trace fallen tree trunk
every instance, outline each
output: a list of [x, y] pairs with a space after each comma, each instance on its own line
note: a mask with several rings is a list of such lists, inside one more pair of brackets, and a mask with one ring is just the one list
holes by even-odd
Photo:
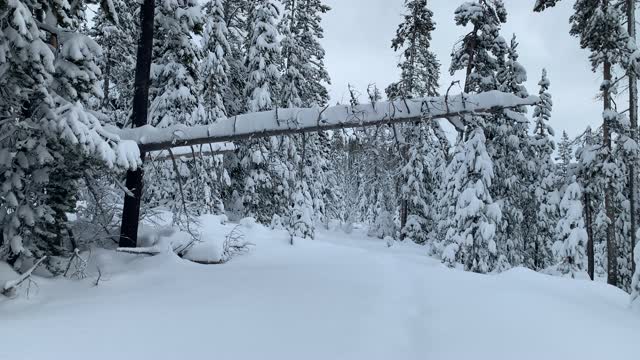
[[[224, 119], [220, 119], [211, 125], [191, 126], [180, 125], [167, 128], [157, 128], [147, 125], [131, 129], [120, 129], [113, 127], [109, 131], [119, 136], [121, 140], [131, 140], [137, 143], [141, 153], [207, 144], [221, 143], [276, 136], [352, 128], [378, 126], [390, 124], [416, 122], [437, 119], [446, 119], [461, 132], [465, 129], [464, 118], [470, 114], [504, 112], [516, 121], [527, 121], [523, 114], [509, 110], [525, 106], [535, 105], [539, 101], [538, 97], [533, 96], [521, 98], [514, 95], [497, 91], [491, 91], [472, 95], [464, 94], [453, 96], [432, 97], [421, 99], [408, 99], [351, 106], [341, 105], [323, 108], [292, 108], [246, 114]], [[126, 196], [121, 231], [120, 248], [135, 248], [137, 243], [137, 234], [142, 186], [142, 174], [141, 170], [136, 173], [129, 173], [127, 187], [134, 197]]]
[[[455, 96], [434, 97], [421, 99], [411, 99], [353, 106], [340, 105], [326, 108], [293, 108], [246, 114], [219, 120], [213, 124], [201, 126], [188, 126], [180, 125], [167, 128], [156, 128], [148, 125], [132, 129], [112, 129], [121, 139], [134, 141], [139, 145], [141, 152], [157, 151], [171, 148], [214, 143], [220, 143], [275, 136], [351, 128], [364, 127], [446, 118], [459, 130], [463, 130], [465, 125], [462, 119], [466, 115], [478, 113], [492, 113], [535, 104], [540, 100], [534, 96], [523, 98], [510, 94], [493, 91], [473, 95], [463, 94]], [[512, 116], [522, 116], [513, 112]]]

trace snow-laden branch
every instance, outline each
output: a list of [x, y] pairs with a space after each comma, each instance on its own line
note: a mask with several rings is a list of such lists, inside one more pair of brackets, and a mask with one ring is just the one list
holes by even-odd
[[475, 113], [490, 113], [523, 106], [534, 105], [539, 101], [539, 97], [531, 96], [523, 99], [511, 94], [493, 91], [473, 95], [463, 94], [452, 96], [435, 97], [350, 106], [342, 105], [324, 108], [301, 108], [279, 109], [264, 112], [250, 113], [220, 120], [211, 125], [190, 127], [182, 125], [165, 128], [157, 128], [146, 126], [133, 129], [121, 129], [115, 130], [122, 139], [135, 141], [139, 144], [141, 151], [148, 152], [177, 147], [213, 143], [230, 142], [245, 139], [284, 135], [298, 133], [340, 129], [419, 121], [429, 119], [447, 118], [459, 129], [464, 129], [464, 124], [461, 120], [462, 116]]
[[[232, 152], [236, 150], [236, 146], [230, 142], [225, 142], [223, 143], [203, 144], [196, 146], [184, 146], [171, 149], [174, 156], [180, 158], [190, 158], [202, 156], [208, 156], [222, 154]], [[166, 150], [160, 150], [158, 151], [154, 151], [149, 154], [154, 160], [163, 160], [171, 158], [169, 154]]]
[[36, 261], [34, 265], [21, 275], [17, 279], [8, 281], [3, 285], [1, 293], [6, 296], [11, 297], [15, 295], [15, 289], [24, 282], [30, 278], [33, 272], [48, 256], [44, 256]]

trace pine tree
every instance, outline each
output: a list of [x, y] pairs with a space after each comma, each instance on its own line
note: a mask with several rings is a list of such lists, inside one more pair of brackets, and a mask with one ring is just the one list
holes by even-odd
[[388, 98], [411, 98], [437, 95], [439, 86], [440, 65], [435, 55], [431, 50], [432, 33], [435, 29], [435, 23], [433, 19], [433, 13], [427, 6], [427, 0], [405, 0], [405, 7], [408, 13], [404, 15], [404, 20], [399, 26], [392, 42], [393, 51], [402, 51], [402, 60], [398, 66], [401, 71], [400, 81], [389, 86], [386, 90]]
[[234, 0], [232, 1], [223, 1], [223, 12], [225, 16], [225, 21], [228, 31], [228, 41], [230, 48], [230, 52], [227, 60], [229, 67], [228, 77], [229, 83], [229, 91], [223, 100], [227, 112], [227, 116], [234, 116], [246, 112], [246, 105], [244, 93], [246, 86], [248, 72], [245, 66], [247, 36], [249, 13], [252, 8], [252, 0]]
[[585, 251], [587, 239], [587, 235], [584, 224], [582, 202], [582, 191], [579, 185], [574, 178], [571, 183], [567, 188], [560, 204], [561, 217], [556, 227], [557, 236], [559, 240], [554, 244], [554, 253], [556, 257], [560, 262], [556, 269], [561, 275], [576, 278], [586, 278], [585, 270], [586, 268], [586, 255]]
[[331, 84], [330, 76], [324, 64], [325, 52], [320, 42], [324, 37], [324, 31], [321, 23], [322, 15], [327, 13], [331, 8], [325, 4], [323, 0], [298, 0], [298, 6], [296, 26], [299, 36], [298, 40], [299, 44], [304, 51], [304, 56], [301, 69], [301, 76], [304, 80], [300, 95], [303, 102], [303, 106], [324, 106], [329, 100], [329, 95], [326, 85]]
[[313, 206], [311, 203], [311, 196], [307, 190], [302, 187], [307, 184], [299, 180], [296, 184], [296, 188], [292, 195], [291, 213], [289, 217], [289, 221], [290, 223], [288, 227], [291, 237], [308, 238], [314, 238], [315, 234], [314, 223], [313, 225], [312, 216]]
[[[284, 72], [281, 82], [281, 105], [285, 107], [301, 107], [324, 106], [328, 100], [328, 92], [324, 85], [331, 83], [324, 65], [324, 51], [319, 41], [323, 36], [323, 30], [320, 23], [321, 15], [331, 9], [317, 0], [289, 0], [284, 2], [284, 14], [279, 27], [283, 35], [282, 46], [282, 57], [284, 61]], [[306, 201], [307, 206], [311, 204], [311, 210], [316, 220], [328, 222], [326, 204], [335, 200], [331, 197], [333, 189], [330, 185], [336, 183], [327, 158], [329, 142], [327, 140], [327, 134], [319, 133], [293, 137], [293, 141], [302, 154], [300, 173], [294, 181], [304, 183], [291, 187], [296, 188], [300, 187], [308, 189], [307, 194], [311, 197]]]
[[320, 0], [284, 0], [285, 14], [279, 26], [284, 37], [282, 43], [282, 55], [285, 60], [285, 71], [282, 81], [282, 105], [290, 107], [308, 106], [322, 106], [328, 102], [328, 92], [324, 84], [330, 84], [330, 79], [324, 64], [325, 52], [320, 43], [320, 39], [324, 37], [320, 17], [331, 9]]
[[456, 201], [452, 227], [448, 229], [447, 235], [448, 243], [443, 250], [442, 258], [444, 263], [450, 266], [460, 263], [464, 264], [465, 270], [481, 273], [486, 273], [496, 269], [498, 258], [497, 245], [495, 241], [497, 225], [501, 220], [501, 214], [500, 207], [494, 203], [489, 191], [494, 174], [492, 162], [487, 152], [485, 145], [486, 141], [482, 127], [476, 127], [470, 134], [463, 147], [463, 151], [456, 153], [452, 164], [458, 164], [454, 168], [450, 167], [449, 172], [455, 171], [453, 182], [456, 188], [455, 193], [459, 194]]
[[[583, 143], [576, 153], [578, 180], [583, 190], [583, 206], [585, 213], [585, 225], [588, 239], [587, 246], [587, 271], [591, 279], [595, 279], [595, 274], [606, 270], [606, 264], [600, 261], [604, 252], [598, 250], [600, 243], [596, 244], [596, 240], [601, 239], [606, 237], [605, 230], [607, 223], [602, 204], [603, 202], [603, 178], [599, 164], [598, 155], [600, 148], [601, 138], [600, 134], [594, 134], [589, 127], [583, 136]], [[567, 178], [561, 178], [560, 183], [562, 187], [566, 187], [569, 181]]]
[[534, 137], [532, 143], [536, 153], [536, 157], [534, 165], [537, 173], [534, 183], [534, 188], [535, 201], [532, 206], [537, 207], [534, 231], [535, 239], [529, 244], [527, 265], [533, 270], [541, 270], [549, 266], [551, 259], [550, 248], [554, 241], [555, 234], [553, 230], [559, 219], [559, 193], [556, 187], [558, 183], [555, 171], [555, 164], [551, 157], [555, 149], [555, 145], [552, 139], [554, 132], [549, 122], [553, 105], [551, 94], [548, 92], [550, 85], [546, 70], [543, 69], [541, 79], [538, 83], [540, 87], [539, 95], [541, 102], [535, 106], [534, 113], [535, 124]]
[[435, 215], [431, 209], [436, 200], [433, 195], [441, 178], [439, 167], [445, 162], [428, 125], [417, 126], [418, 134], [417, 139], [410, 142], [417, 144], [409, 148], [409, 162], [401, 169], [401, 173], [406, 182], [402, 184], [401, 191], [408, 201], [408, 218], [405, 226], [401, 228], [402, 236], [420, 244], [426, 244], [429, 235], [435, 230]]
[[[618, 262], [618, 250], [615, 238], [615, 218], [613, 172], [619, 171], [612, 157], [612, 132], [619, 115], [613, 110], [612, 96], [615, 91], [615, 84], [612, 78], [612, 67], [618, 64], [624, 65], [628, 63], [631, 55], [629, 46], [630, 40], [627, 32], [621, 22], [623, 16], [620, 9], [608, 0], [578, 0], [574, 6], [575, 13], [571, 18], [572, 25], [571, 30], [572, 35], [579, 37], [581, 46], [591, 51], [590, 60], [594, 71], [601, 67], [603, 71], [603, 80], [601, 88], [604, 107], [603, 116], [603, 142], [598, 156], [605, 176], [604, 187], [605, 210], [607, 221], [606, 237], [607, 241], [608, 271], [608, 283], [615, 286], [619, 285]], [[611, 169], [615, 169], [612, 173]]]
[[[282, 217], [289, 213], [291, 197], [290, 190], [291, 179], [295, 178], [295, 174], [290, 171], [283, 159], [291, 159], [290, 155], [278, 156], [282, 148], [286, 154], [296, 154], [295, 144], [286, 137], [254, 141], [240, 146], [234, 175], [238, 180], [234, 187], [238, 195], [242, 198], [244, 215], [255, 217], [259, 222], [269, 224], [275, 215]], [[281, 49], [277, 24], [280, 13], [278, 7], [269, 0], [257, 0], [252, 6], [246, 23], [247, 29], [247, 37], [245, 59], [245, 68], [248, 74], [244, 91], [246, 111], [251, 112], [270, 110], [277, 106], [281, 73]]]
[[[445, 172], [441, 203], [441, 220], [446, 226], [440, 226], [438, 234], [443, 261], [451, 267], [457, 262], [463, 263], [466, 270], [484, 273], [498, 269], [499, 257], [497, 239], [498, 226], [502, 221], [502, 212], [499, 205], [495, 203], [491, 192], [494, 176], [494, 162], [488, 151], [485, 129], [486, 121], [482, 116], [469, 116], [464, 119], [467, 127], [462, 143], [455, 148], [452, 161]], [[458, 7], [455, 13], [456, 24], [460, 26], [473, 25], [472, 31], [465, 36], [459, 46], [453, 50], [450, 71], [466, 70], [464, 92], [480, 92], [498, 89], [497, 73], [500, 69], [500, 62], [507, 53], [507, 46], [504, 40], [499, 34], [501, 24], [506, 21], [506, 11], [502, 1], [482, 1], [468, 2]]]
[[103, 57], [99, 63], [103, 74], [102, 78], [104, 96], [99, 108], [108, 115], [112, 122], [122, 127], [130, 121], [131, 103], [133, 96], [133, 79], [131, 75], [131, 69], [135, 67], [136, 55], [136, 44], [139, 36], [138, 29], [139, 8], [137, 4], [126, 4], [121, 0], [113, 0], [118, 20], [117, 24], [110, 19], [110, 14], [102, 8], [98, 8], [90, 34], [103, 49]]
[[558, 175], [560, 179], [565, 182], [568, 182], [569, 178], [569, 167], [573, 158], [573, 149], [567, 133], [564, 130], [560, 142], [558, 149], [558, 156], [555, 161], [558, 161]]
[[[102, 51], [97, 43], [80, 32], [80, 26], [84, 21], [84, 2], [80, 1], [71, 6], [55, 2], [24, 2], [19, 0], [5, 3], [0, 8], [0, 16], [7, 21], [0, 22], [0, 68], [5, 69], [0, 79], [0, 117], [13, 120], [0, 122], [0, 132], [11, 135], [0, 138], [0, 198], [0, 225], [2, 229], [0, 240], [0, 257], [13, 263], [20, 257], [29, 257], [53, 254], [41, 251], [43, 238], [36, 234], [45, 227], [67, 220], [56, 215], [74, 199], [67, 196], [47, 196], [47, 186], [61, 183], [50, 177], [56, 167], [68, 160], [69, 167], [74, 158], [65, 159], [66, 154], [79, 152], [102, 161], [108, 166], [136, 167], [140, 157], [136, 148], [108, 136], [95, 116], [85, 108], [93, 97], [101, 98], [102, 94], [98, 81], [101, 73], [97, 63]], [[41, 11], [43, 6], [49, 10], [45, 13]], [[65, 36], [56, 35], [64, 32]]]
[[495, 73], [498, 69], [498, 58], [505, 53], [507, 45], [504, 40], [499, 34], [501, 24], [506, 22], [507, 13], [502, 0], [479, 0], [477, 1], [463, 3], [455, 12], [455, 19], [456, 25], [465, 27], [472, 24], [472, 31], [464, 36], [461, 42], [453, 51], [450, 71], [452, 75], [459, 70], [466, 70], [465, 84], [464, 88], [465, 92], [479, 92], [496, 89]]
[[[394, 51], [401, 51], [402, 55], [401, 60], [398, 66], [401, 71], [400, 80], [388, 86], [386, 90], [387, 96], [391, 99], [400, 98], [407, 99], [438, 95], [440, 65], [431, 49], [432, 32], [436, 29], [433, 19], [433, 13], [428, 7], [427, 0], [407, 0], [404, 4], [406, 12], [403, 18], [403, 22], [399, 25], [391, 46]], [[424, 204], [431, 201], [426, 190], [419, 190], [422, 186], [416, 186], [416, 179], [433, 174], [436, 163], [423, 163], [418, 165], [427, 155], [421, 142], [429, 141], [431, 135], [426, 135], [419, 125], [405, 124], [398, 127], [397, 131], [400, 135], [401, 145], [397, 154], [398, 171], [403, 175], [400, 181], [401, 195], [400, 204], [400, 216], [401, 238], [408, 237], [419, 243], [424, 243], [427, 238], [426, 234], [431, 226], [428, 222]]]
[[[496, 202], [501, 204], [502, 210], [502, 223], [498, 226], [497, 239], [501, 271], [514, 266], [523, 265], [525, 249], [525, 240], [533, 230], [535, 219], [535, 210], [530, 205], [535, 201], [533, 187], [536, 170], [530, 165], [536, 156], [531, 145], [532, 139], [529, 133], [529, 125], [528, 120], [524, 115], [526, 108], [519, 108], [511, 111], [491, 116], [484, 127], [487, 135], [487, 149], [494, 163], [495, 180], [490, 190]], [[528, 96], [528, 92], [523, 84], [527, 79], [527, 72], [519, 62], [518, 45], [514, 34], [510, 43], [504, 50], [503, 54], [498, 51], [496, 78], [498, 90], [524, 98]]]
[[248, 45], [245, 65], [249, 75], [245, 89], [246, 111], [255, 112], [273, 109], [276, 104], [280, 74], [279, 66], [281, 53], [278, 37], [277, 22], [280, 12], [277, 7], [269, 0], [257, 0], [254, 4], [248, 20]]
[[224, 99], [230, 97], [229, 78], [230, 67], [227, 59], [231, 56], [231, 48], [228, 39], [229, 33], [225, 16], [223, 2], [222, 0], [213, 0], [205, 5], [205, 13], [206, 21], [205, 30], [203, 36], [203, 42], [204, 60], [202, 74], [203, 100], [207, 116], [207, 123], [211, 123], [217, 119], [227, 117], [227, 110], [225, 104]]
[[[173, 0], [163, 2], [157, 5], [154, 26], [153, 58], [151, 77], [149, 118], [151, 125], [162, 128], [178, 125], [193, 125], [206, 123], [207, 119], [202, 113], [202, 99], [198, 93], [198, 66], [202, 55], [194, 40], [194, 36], [202, 33], [203, 19], [199, 5], [194, 0]], [[193, 217], [200, 214], [202, 210], [211, 208], [209, 201], [199, 194], [204, 189], [201, 185], [202, 158], [196, 156], [189, 160], [185, 160], [172, 154], [150, 165], [151, 170], [146, 172], [145, 203], [154, 206], [164, 207], [172, 212], [174, 223], [188, 228]]]
[[157, 127], [168, 127], [176, 124], [193, 125], [200, 122], [194, 115], [199, 105], [197, 92], [197, 67], [201, 54], [193, 39], [193, 35], [201, 33], [203, 21], [200, 8], [194, 0], [172, 0], [163, 2], [157, 7], [155, 21], [154, 56], [152, 72], [152, 83], [150, 91], [151, 102], [150, 109], [150, 123]]

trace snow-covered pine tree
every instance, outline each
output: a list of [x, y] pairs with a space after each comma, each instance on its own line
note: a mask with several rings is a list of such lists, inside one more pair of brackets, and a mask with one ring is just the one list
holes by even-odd
[[[322, 106], [328, 102], [328, 91], [325, 85], [330, 83], [330, 78], [324, 64], [325, 52], [320, 42], [324, 35], [321, 20], [322, 15], [329, 11], [330, 7], [324, 4], [322, 0], [284, 0], [285, 13], [279, 28], [284, 36], [282, 43], [282, 55], [286, 62], [284, 75], [282, 80], [283, 84], [282, 105], [291, 103], [295, 106]], [[300, 105], [297, 105], [299, 99]]]
[[632, 151], [627, 151], [624, 144], [630, 139], [626, 136], [620, 136], [616, 141], [616, 146], [614, 149], [614, 158], [617, 165], [617, 172], [613, 174], [614, 178], [614, 196], [613, 200], [616, 208], [615, 234], [618, 251], [618, 259], [617, 259], [619, 279], [618, 287], [628, 292], [630, 292], [633, 274], [632, 263], [633, 250], [629, 239], [632, 238], [631, 233], [631, 223], [630, 202], [628, 198], [629, 174], [629, 170], [628, 165], [632, 156]]
[[[259, 140], [244, 144], [240, 144], [238, 154], [238, 164], [240, 168], [235, 170], [238, 183], [234, 188], [242, 198], [244, 215], [255, 217], [261, 223], [270, 223], [274, 215], [282, 216], [288, 213], [290, 198], [285, 189], [295, 175], [291, 174], [285, 178], [287, 167], [277, 155], [279, 146], [284, 145], [288, 148], [296, 145], [286, 139], [274, 139], [268, 140]], [[277, 25], [280, 14], [279, 8], [270, 0], [258, 0], [253, 3], [246, 23], [247, 33], [245, 67], [248, 74], [244, 92], [246, 112], [255, 112], [273, 109], [277, 106], [281, 73], [281, 47]]]
[[135, 66], [136, 58], [136, 46], [139, 36], [138, 29], [139, 5], [126, 3], [122, 0], [112, 0], [118, 20], [117, 24], [113, 22], [109, 13], [102, 8], [98, 8], [90, 34], [103, 49], [103, 56], [99, 63], [103, 74], [102, 79], [104, 96], [99, 108], [108, 116], [112, 123], [122, 126], [130, 122], [131, 104], [133, 97], [133, 81], [132, 70]]
[[229, 86], [229, 77], [230, 67], [227, 59], [231, 56], [231, 48], [228, 40], [229, 32], [224, 11], [224, 2], [221, 0], [212, 0], [204, 5], [205, 15], [205, 24], [203, 36], [203, 43], [202, 86], [203, 105], [206, 110], [207, 123], [212, 123], [215, 119], [227, 117], [227, 112], [224, 99], [231, 97]]
[[451, 179], [456, 189], [452, 193], [458, 194], [453, 211], [452, 226], [448, 229], [442, 255], [443, 262], [449, 266], [453, 266], [457, 263], [463, 263], [465, 270], [481, 273], [486, 273], [495, 269], [498, 261], [497, 245], [495, 241], [497, 225], [501, 220], [501, 209], [493, 200], [489, 191], [493, 177], [493, 164], [487, 152], [485, 145], [486, 141], [482, 127], [478, 126], [469, 132], [469, 137], [462, 147], [463, 151], [456, 152], [452, 164], [458, 165], [448, 169], [449, 173], [455, 171]]
[[587, 235], [584, 224], [582, 202], [582, 191], [574, 176], [572, 181], [566, 189], [560, 205], [561, 217], [556, 227], [556, 231], [558, 240], [554, 245], [553, 250], [557, 260], [560, 262], [555, 269], [560, 275], [575, 278], [587, 278], [586, 269], [586, 249]]
[[[439, 86], [440, 64], [431, 49], [432, 32], [436, 29], [433, 19], [433, 12], [429, 9], [427, 0], [406, 0], [404, 4], [406, 12], [392, 42], [392, 49], [402, 54], [398, 66], [401, 72], [399, 81], [388, 86], [386, 90], [387, 97], [391, 99], [401, 98], [406, 99], [437, 95]], [[418, 195], [415, 179], [427, 176], [427, 180], [436, 180], [431, 177], [435, 172], [435, 167], [439, 164], [426, 162], [416, 168], [416, 161], [422, 161], [429, 153], [418, 153], [426, 149], [423, 142], [429, 141], [431, 135], [424, 132], [423, 125], [409, 124], [402, 124], [397, 130], [401, 135], [399, 139], [400, 143], [398, 157], [398, 170], [403, 176], [401, 180], [400, 216], [401, 238], [407, 236], [420, 243], [424, 243], [432, 226], [431, 221], [427, 219], [423, 204], [433, 201], [427, 198], [428, 191], [420, 191]], [[427, 184], [427, 188], [432, 188], [434, 184]], [[419, 200], [415, 196], [425, 197]], [[432, 143], [436, 149], [440, 148]], [[421, 234], [416, 233], [420, 229]]]
[[171, 0], [161, 2], [156, 9], [154, 39], [154, 57], [152, 67], [152, 82], [150, 90], [150, 124], [157, 127], [168, 127], [176, 124], [193, 125], [199, 121], [194, 115], [198, 107], [197, 84], [198, 75], [197, 68], [201, 54], [200, 50], [193, 40], [194, 35], [202, 33], [203, 18], [200, 7], [195, 0]]
[[[78, 30], [84, 19], [84, 1], [77, 1], [72, 6], [53, 1], [34, 3], [17, 0], [4, 3], [0, 8], [0, 16], [7, 21], [0, 22], [0, 68], [4, 69], [0, 82], [0, 117], [13, 120], [0, 122], [0, 132], [11, 135], [0, 138], [0, 198], [0, 225], [2, 232], [0, 239], [0, 257], [19, 267], [18, 259], [51, 255], [38, 250], [42, 238], [35, 235], [47, 223], [56, 221], [54, 207], [65, 204], [57, 202], [64, 199], [48, 198], [46, 188], [50, 183], [50, 175], [56, 166], [69, 160], [69, 167], [73, 158], [65, 159], [65, 153], [80, 150], [84, 155], [94, 156], [108, 166], [136, 167], [140, 160], [137, 147], [110, 137], [93, 114], [85, 109], [90, 98], [103, 96], [98, 82], [101, 72], [96, 62], [101, 54], [100, 46]], [[44, 6], [48, 12], [41, 12]], [[113, 6], [105, 2], [104, 6]]]
[[456, 25], [465, 27], [470, 24], [473, 30], [466, 34], [452, 52], [452, 62], [449, 69], [452, 75], [457, 71], [462, 70], [466, 71], [464, 91], [468, 93], [473, 92], [479, 92], [496, 89], [495, 74], [498, 69], [498, 63], [497, 56], [503, 54], [506, 48], [506, 43], [499, 33], [501, 24], [506, 22], [507, 13], [502, 0], [479, 0], [471, 2], [465, 2], [455, 10], [455, 19]]
[[556, 167], [552, 157], [555, 147], [553, 139], [554, 132], [549, 122], [553, 105], [552, 98], [549, 92], [550, 83], [545, 69], [543, 69], [541, 79], [538, 84], [540, 88], [539, 95], [541, 102], [535, 106], [533, 116], [535, 120], [534, 136], [531, 143], [536, 154], [533, 165], [537, 172], [534, 184], [535, 201], [533, 205], [536, 209], [536, 222], [533, 230], [534, 240], [528, 243], [526, 262], [527, 266], [536, 271], [541, 270], [551, 265], [551, 246], [554, 242], [555, 235], [554, 228], [559, 218], [559, 206], [560, 200], [557, 186]]
[[435, 29], [435, 23], [433, 19], [433, 12], [429, 9], [427, 0], [405, 0], [405, 7], [407, 12], [403, 17], [403, 22], [399, 25], [395, 37], [392, 41], [392, 47], [394, 51], [402, 51], [401, 61], [398, 66], [401, 71], [400, 80], [390, 85], [386, 90], [387, 96], [391, 98], [411, 98], [429, 96], [434, 96], [438, 93], [440, 69], [440, 64], [431, 48], [432, 33]]
[[[152, 66], [151, 71], [150, 104], [149, 112], [150, 124], [157, 127], [167, 127], [179, 124], [192, 125], [205, 123], [206, 119], [201, 114], [201, 98], [198, 93], [198, 67], [202, 54], [193, 37], [202, 33], [203, 17], [200, 6], [193, 0], [171, 0], [159, 3], [156, 9]], [[205, 204], [206, 200], [200, 194], [199, 181], [196, 164], [198, 157], [185, 161], [176, 156], [167, 158], [166, 153], [160, 161], [155, 162], [145, 174], [145, 189], [146, 203], [152, 206], [161, 206], [171, 210], [174, 215], [173, 221], [186, 226], [192, 216], [197, 215], [199, 211], [208, 208]]]
[[[443, 261], [451, 267], [457, 262], [465, 264], [465, 270], [485, 273], [496, 269], [499, 255], [496, 240], [497, 225], [502, 221], [501, 208], [494, 202], [490, 191], [494, 175], [493, 160], [487, 151], [485, 129], [485, 120], [480, 116], [471, 116], [464, 119], [467, 129], [464, 135], [463, 142], [456, 147], [452, 160], [445, 171], [441, 203], [440, 222], [448, 225], [444, 229], [441, 225], [438, 232]], [[506, 11], [501, 0], [487, 1], [481, 0], [476, 2], [466, 2], [456, 9], [455, 15], [456, 25], [463, 26], [472, 25], [472, 30], [453, 51], [450, 71], [453, 75], [457, 70], [465, 70], [465, 92], [480, 92], [497, 89], [496, 74], [499, 69], [499, 60], [506, 52], [507, 44], [499, 34], [501, 24], [506, 22]]]
[[[605, 253], [597, 250], [602, 247], [600, 239], [606, 238], [605, 232], [606, 220], [603, 209], [603, 193], [602, 188], [603, 178], [598, 160], [598, 153], [600, 149], [601, 137], [599, 134], [594, 134], [590, 128], [587, 129], [582, 137], [583, 144], [576, 152], [576, 156], [577, 162], [575, 171], [578, 176], [578, 180], [583, 190], [583, 202], [585, 226], [588, 238], [587, 245], [587, 271], [591, 279], [595, 279], [596, 273], [603, 276], [606, 269], [606, 262], [599, 261]], [[568, 184], [570, 179], [559, 177], [559, 186], [563, 190]], [[570, 147], [567, 135], [567, 141], [562, 142], [568, 145], [564, 148]], [[569, 173], [569, 164], [567, 164], [567, 173]], [[572, 150], [569, 152], [573, 158]], [[563, 163], [559, 163], [559, 169]]]
[[[291, 136], [282, 140], [291, 145], [293, 152], [285, 152], [291, 156], [283, 157], [278, 153], [279, 160], [286, 164], [294, 175], [290, 179], [293, 183], [287, 184], [291, 192], [287, 195], [290, 199], [287, 228], [292, 236], [313, 238], [314, 234], [313, 213], [313, 205], [305, 171], [306, 143], [307, 136], [303, 134], [302, 136]], [[281, 79], [281, 98], [280, 102], [283, 107], [302, 107], [301, 90], [304, 84], [302, 69], [308, 58], [306, 51], [300, 44], [300, 32], [298, 26], [300, 15], [299, 1], [290, 0], [284, 2], [284, 12], [279, 28], [283, 36], [281, 43], [282, 49], [282, 58], [284, 62], [284, 73]], [[298, 147], [302, 148], [302, 160], [298, 156]]]
[[[296, 107], [302, 107], [325, 106], [328, 100], [328, 92], [325, 85], [330, 83], [330, 79], [324, 65], [325, 52], [320, 43], [324, 35], [320, 17], [331, 9], [319, 0], [285, 0], [284, 5], [284, 13], [280, 26], [283, 35], [282, 46], [282, 53], [285, 64], [283, 77], [281, 81], [281, 106]], [[326, 133], [318, 133], [296, 138], [298, 148], [304, 153], [302, 167], [302, 179], [307, 182], [313, 204], [314, 218], [323, 222], [327, 221], [326, 205], [335, 200], [332, 195], [334, 188], [330, 185], [336, 183], [335, 174], [327, 157], [329, 152], [330, 142]]]
[[[487, 135], [487, 149], [494, 163], [495, 180], [491, 189], [491, 193], [496, 201], [502, 205], [502, 222], [499, 227], [496, 238], [500, 255], [500, 270], [504, 270], [510, 267], [522, 265], [525, 252], [525, 240], [534, 228], [536, 209], [531, 206], [535, 201], [533, 187], [537, 169], [532, 164], [536, 156], [531, 145], [532, 139], [529, 133], [529, 120], [523, 115], [527, 108], [519, 108], [508, 112], [490, 117], [485, 127]], [[504, 50], [505, 54], [501, 54], [497, 51], [498, 57], [497, 62], [498, 70], [496, 74], [497, 89], [523, 98], [528, 96], [528, 92], [523, 84], [527, 79], [527, 73], [523, 66], [518, 62], [519, 56], [517, 50], [518, 44], [514, 34], [510, 43]]]
[[329, 95], [326, 85], [331, 83], [330, 77], [324, 63], [325, 51], [320, 42], [324, 37], [324, 31], [321, 24], [322, 16], [332, 9], [324, 3], [324, 0], [298, 0], [298, 7], [296, 25], [298, 35], [299, 33], [298, 44], [305, 50], [301, 69], [301, 75], [304, 80], [300, 95], [303, 102], [303, 106], [324, 106], [329, 100]]
[[227, 39], [230, 47], [230, 52], [227, 60], [229, 67], [228, 77], [229, 83], [229, 92], [223, 100], [227, 112], [227, 116], [234, 116], [246, 112], [244, 92], [246, 86], [247, 76], [247, 71], [245, 66], [248, 20], [250, 10], [252, 7], [251, 0], [236, 0], [230, 1], [226, 0], [222, 2], [225, 21], [228, 31]]
[[248, 23], [247, 51], [245, 65], [248, 72], [248, 80], [245, 88], [246, 110], [251, 113], [273, 109], [277, 104], [279, 89], [279, 83], [281, 75], [280, 68], [281, 47], [277, 23], [280, 13], [279, 8], [270, 0], [256, 0], [251, 10]]
[[[603, 183], [608, 265], [608, 284], [619, 285], [618, 262], [618, 251], [615, 240], [614, 175], [619, 174], [620, 170], [612, 157], [613, 152], [612, 133], [619, 116], [613, 109], [612, 97], [615, 92], [615, 86], [617, 82], [613, 80], [613, 67], [620, 64], [626, 71], [634, 60], [637, 49], [624, 26], [625, 15], [621, 12], [628, 2], [623, 2], [607, 0], [577, 0], [574, 5], [575, 12], [571, 17], [571, 34], [579, 38], [581, 47], [591, 50], [590, 60], [594, 72], [602, 66], [603, 78], [601, 88], [604, 107], [603, 116], [603, 130], [602, 143], [596, 156], [598, 160], [598, 166], [603, 172], [604, 178]], [[535, 7], [535, 11], [541, 11], [548, 7], [554, 6], [558, 2], [553, 0], [538, 0]], [[593, 270], [591, 264], [591, 257], [589, 253], [589, 273], [593, 278]], [[630, 25], [631, 29], [635, 30], [635, 23]], [[591, 243], [588, 247], [591, 252]]]
[[568, 170], [572, 160], [574, 156], [574, 151], [570, 140], [568, 135], [566, 131], [563, 131], [562, 135], [561, 140], [558, 147], [558, 155], [556, 158], [558, 165], [557, 167], [559, 180], [565, 183], [569, 182], [569, 174]]
[[604, 187], [605, 212], [607, 220], [607, 229], [606, 233], [608, 265], [608, 283], [615, 286], [619, 286], [618, 261], [618, 250], [615, 238], [615, 227], [614, 188], [613, 179], [614, 173], [619, 173], [613, 157], [612, 133], [619, 116], [613, 108], [612, 97], [615, 92], [612, 69], [616, 65], [627, 66], [633, 49], [629, 47], [630, 41], [627, 31], [623, 24], [624, 17], [619, 7], [613, 2], [609, 0], [578, 0], [574, 6], [575, 13], [571, 17], [571, 34], [579, 38], [581, 46], [591, 51], [590, 58], [593, 72], [602, 67], [603, 73], [603, 80], [601, 88], [604, 107], [603, 116], [603, 142], [598, 156], [605, 176]]
[[437, 145], [437, 141], [430, 132], [430, 127], [426, 124], [421, 124], [414, 128], [418, 133], [417, 139], [412, 139], [409, 149], [409, 159], [407, 163], [401, 170], [401, 174], [406, 181], [402, 184], [401, 193], [407, 198], [408, 214], [406, 225], [401, 227], [402, 237], [410, 239], [419, 244], [426, 244], [429, 235], [436, 229], [436, 221], [433, 206], [437, 202], [434, 195], [441, 178], [441, 168], [445, 161], [444, 156]]
[[297, 181], [295, 185], [296, 189], [292, 192], [291, 203], [291, 210], [288, 227], [291, 237], [308, 238], [314, 238], [315, 234], [314, 221], [313, 223], [312, 215], [313, 207], [311, 203], [311, 196], [308, 191], [309, 190], [302, 188], [307, 184], [302, 181]]

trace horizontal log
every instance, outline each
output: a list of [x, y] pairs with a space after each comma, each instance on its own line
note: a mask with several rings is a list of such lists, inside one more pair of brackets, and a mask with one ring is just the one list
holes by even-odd
[[535, 105], [540, 99], [534, 96], [521, 98], [511, 94], [494, 91], [477, 94], [462, 94], [454, 96], [433, 97], [421, 99], [411, 99], [353, 106], [341, 105], [324, 108], [299, 108], [279, 109], [263, 112], [252, 113], [221, 119], [210, 125], [198, 126], [188, 126], [180, 125], [167, 128], [158, 128], [147, 126], [131, 129], [120, 129], [114, 130], [122, 139], [135, 141], [143, 153], [178, 147], [215, 143], [231, 142], [259, 138], [302, 133], [423, 121], [429, 119], [448, 119], [460, 130], [464, 129], [464, 117], [471, 114], [492, 113], [524, 106]]

